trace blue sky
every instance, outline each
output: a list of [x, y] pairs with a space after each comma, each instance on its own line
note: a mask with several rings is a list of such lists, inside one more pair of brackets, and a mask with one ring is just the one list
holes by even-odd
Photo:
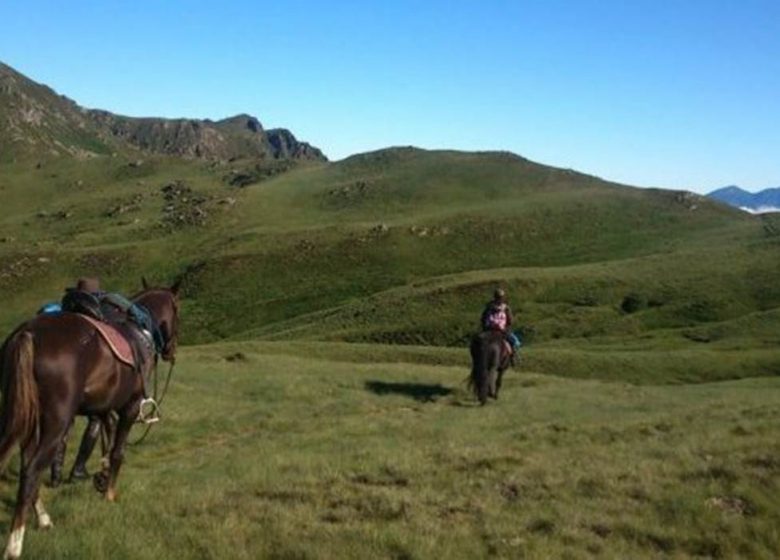
[[0, 0], [0, 60], [84, 105], [135, 116], [199, 117], [217, 119], [243, 112], [257, 116], [266, 127], [282, 126], [323, 149], [331, 159], [392, 145], [471, 150], [509, 150], [543, 163], [576, 169], [627, 184], [707, 191], [731, 183], [751, 189], [780, 186], [780, 0], [659, 0], [417, 1], [360, 2], [248, 1], [24, 1]]

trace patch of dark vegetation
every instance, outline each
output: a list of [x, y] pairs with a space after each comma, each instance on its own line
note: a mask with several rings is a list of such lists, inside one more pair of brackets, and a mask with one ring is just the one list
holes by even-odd
[[297, 504], [312, 503], [315, 501], [311, 495], [299, 491], [279, 490], [259, 490], [254, 493], [256, 497], [264, 500], [289, 504]]
[[532, 521], [527, 525], [527, 529], [532, 532], [539, 534], [550, 535], [555, 532], [556, 526], [555, 522], [547, 518], [539, 518]]
[[500, 487], [500, 492], [503, 498], [504, 498], [508, 501], [513, 502], [518, 501], [520, 497], [520, 490], [519, 486], [515, 483], [503, 483]]
[[410, 550], [397, 543], [392, 543], [388, 548], [388, 557], [394, 560], [413, 560], [417, 557]]
[[776, 472], [780, 472], [780, 457], [769, 455], [755, 455], [757, 456], [749, 457], [742, 462], [747, 466], [764, 470]]
[[670, 554], [675, 551], [676, 547], [675, 541], [671, 538], [651, 531], [640, 529], [631, 525], [622, 524], [615, 528], [615, 532], [624, 539], [637, 544], [665, 554]]
[[439, 517], [444, 518], [454, 518], [464, 516], [474, 516], [479, 513], [479, 509], [469, 503], [465, 505], [449, 505], [444, 507], [439, 510]]
[[583, 477], [576, 482], [576, 493], [581, 496], [592, 499], [602, 496], [606, 494], [606, 487], [603, 481], [589, 477]]
[[628, 490], [627, 494], [629, 498], [635, 501], [644, 503], [649, 502], [651, 498], [648, 492], [642, 487], [634, 486]]
[[354, 483], [363, 485], [383, 487], [407, 487], [409, 484], [409, 479], [390, 468], [384, 468], [378, 475], [371, 475], [362, 473], [352, 476], [350, 480]]
[[248, 357], [242, 352], [235, 352], [224, 357], [225, 360], [229, 362], [244, 362], [249, 361]]
[[641, 295], [635, 292], [625, 295], [621, 303], [620, 307], [623, 312], [627, 314], [631, 314], [639, 311], [647, 305], [646, 299]]
[[713, 465], [705, 468], [681, 474], [681, 478], [683, 481], [706, 480], [715, 480], [730, 483], [735, 483], [738, 479], [738, 475], [732, 470], [722, 465]]
[[420, 402], [434, 402], [440, 398], [449, 395], [453, 393], [453, 389], [445, 387], [440, 384], [406, 383], [390, 382], [386, 382], [375, 380], [370, 380], [365, 383], [365, 389], [379, 395], [397, 394], [410, 397]]
[[665, 433], [669, 433], [673, 431], [674, 427], [673, 425], [665, 422], [661, 422], [657, 423], [652, 427], [659, 432]]
[[686, 338], [694, 342], [705, 343], [710, 343], [713, 339], [711, 333], [706, 330], [700, 329], [691, 329], [682, 331], [682, 335]]
[[702, 297], [697, 298], [695, 297], [689, 301], [681, 305], [677, 310], [677, 315], [681, 318], [692, 321], [699, 322], [711, 322], [719, 320], [720, 303], [716, 301]]
[[257, 163], [252, 166], [240, 169], [231, 169], [229, 173], [223, 177], [223, 180], [230, 185], [235, 187], [242, 188], [255, 184], [279, 175], [292, 169], [296, 166], [296, 162], [292, 160], [274, 160]]
[[604, 524], [598, 523], [594, 523], [596, 524], [591, 524], [588, 528], [589, 530], [599, 537], [603, 539], [608, 537], [613, 533], [612, 529], [608, 526]]
[[382, 495], [365, 495], [357, 497], [332, 499], [328, 504], [329, 511], [324, 514], [322, 518], [326, 522], [337, 523], [351, 521], [382, 521], [386, 522], [402, 520], [409, 516], [409, 505], [404, 501], [394, 501]]
[[363, 205], [366, 201], [374, 198], [377, 194], [374, 182], [369, 179], [359, 179], [352, 182], [338, 185], [325, 192], [321, 203], [324, 208], [336, 210], [359, 206]]
[[73, 217], [74, 213], [70, 210], [66, 210], [62, 209], [57, 211], [51, 212], [43, 210], [36, 213], [37, 218], [46, 220], [51, 221], [60, 221], [67, 220]]
[[589, 307], [594, 307], [599, 305], [599, 301], [597, 296], [593, 294], [589, 294], [581, 294], [577, 296], [573, 299], [572, 304], [576, 306]]
[[513, 455], [496, 455], [498, 456], [482, 457], [475, 459], [463, 458], [457, 466], [457, 470], [467, 472], [471, 471], [496, 470], [507, 467], [512, 467], [524, 464], [524, 459]]
[[689, 540], [684, 543], [683, 548], [690, 554], [695, 557], [701, 558], [716, 559], [723, 558], [724, 556], [723, 549], [720, 543], [707, 537], [701, 537]]
[[738, 425], [733, 428], [732, 427], [731, 433], [734, 435], [742, 437], [743, 436], [747, 436], [751, 434], [751, 433], [748, 429], [741, 425]]

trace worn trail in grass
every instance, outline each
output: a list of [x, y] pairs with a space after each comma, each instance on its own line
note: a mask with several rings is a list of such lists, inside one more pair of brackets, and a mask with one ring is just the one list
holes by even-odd
[[[108, 505], [87, 484], [43, 491], [56, 526], [53, 532], [30, 531], [26, 544], [28, 558], [190, 558], [547, 557], [774, 557], [780, 549], [778, 501], [780, 497], [779, 378], [764, 378], [695, 385], [637, 386], [623, 383], [566, 379], [527, 371], [509, 372], [501, 400], [483, 408], [475, 406], [463, 384], [467, 371], [463, 367], [374, 362], [351, 356], [351, 345], [335, 345], [327, 359], [262, 352], [251, 345], [231, 344], [184, 348], [162, 421], [146, 444], [129, 450], [120, 482], [120, 503]], [[7, 529], [16, 483], [6, 475], [0, 486], [4, 506], [0, 522]]]

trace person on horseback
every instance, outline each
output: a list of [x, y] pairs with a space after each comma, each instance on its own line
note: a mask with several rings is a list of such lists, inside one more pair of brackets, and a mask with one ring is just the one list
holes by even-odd
[[511, 330], [513, 319], [513, 315], [507, 300], [505, 289], [499, 288], [494, 291], [493, 299], [487, 303], [481, 316], [481, 329], [485, 331], [498, 331], [503, 333], [512, 350], [512, 355], [514, 355], [520, 346], [520, 341], [516, 334]]

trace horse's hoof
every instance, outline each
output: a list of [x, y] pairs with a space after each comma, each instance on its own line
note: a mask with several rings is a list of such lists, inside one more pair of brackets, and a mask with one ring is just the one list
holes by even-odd
[[69, 478], [69, 482], [78, 482], [87, 480], [91, 477], [86, 469], [82, 469], [76, 470], [74, 469], [71, 473]]
[[100, 472], [93, 475], [93, 483], [96, 490], [100, 493], [106, 493], [108, 486], [108, 476], [105, 472]]
[[106, 492], [106, 497], [107, 501], [112, 502], [112, 503], [117, 501], [117, 494], [115, 489], [111, 488], [109, 488]]

